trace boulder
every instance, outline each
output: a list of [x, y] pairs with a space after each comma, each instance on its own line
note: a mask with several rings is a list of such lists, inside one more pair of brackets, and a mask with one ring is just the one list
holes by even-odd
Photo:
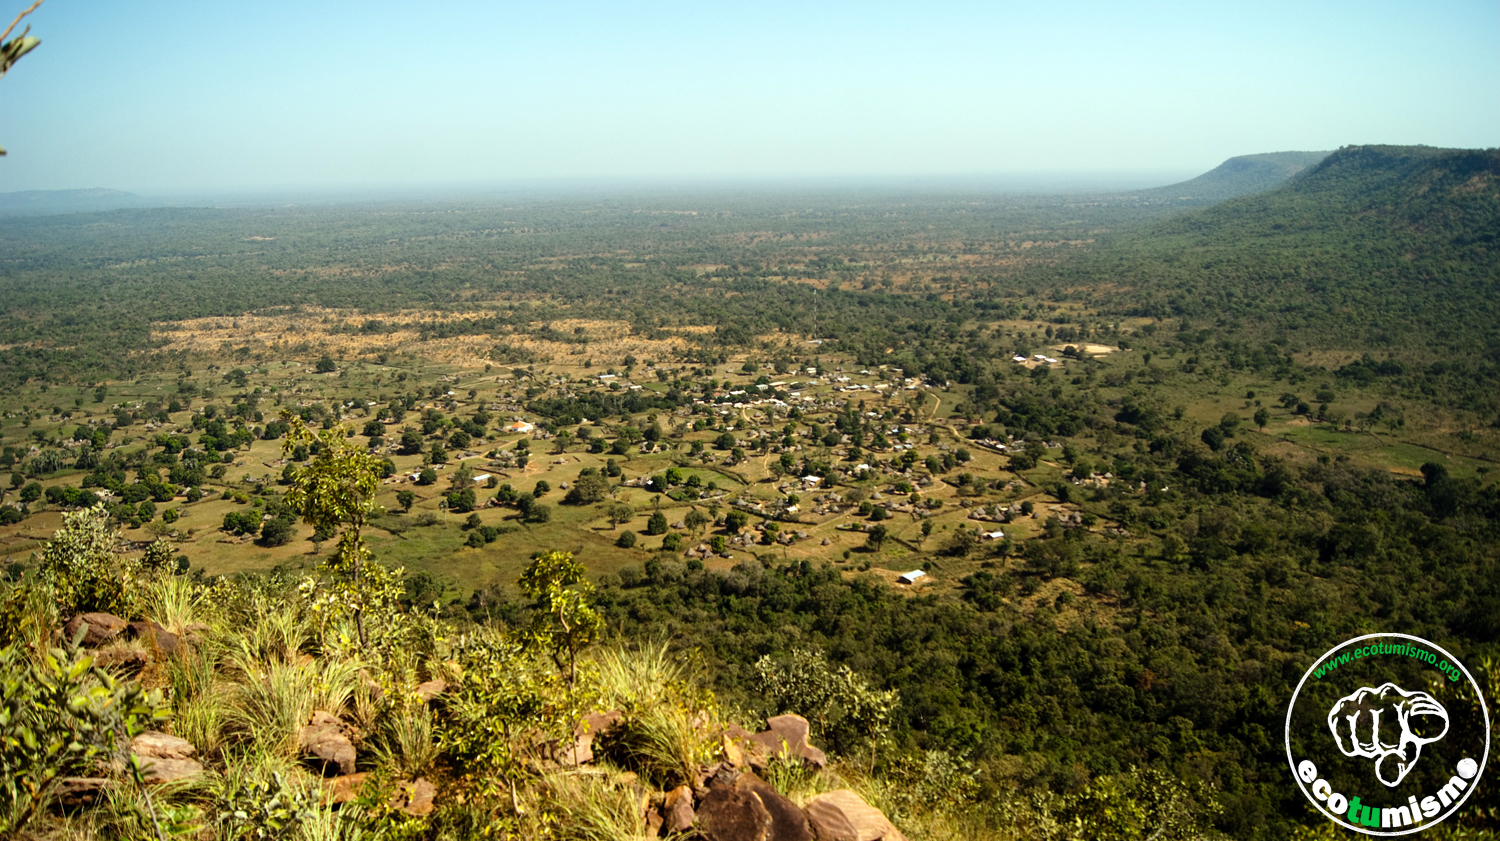
[[203, 766], [193, 758], [196, 752], [195, 747], [186, 740], [157, 731], [147, 731], [134, 738], [130, 744], [131, 751], [139, 760], [144, 772], [145, 781], [155, 783], [170, 782], [203, 773]]
[[448, 686], [447, 682], [440, 679], [434, 679], [422, 683], [417, 686], [414, 693], [425, 702], [429, 702], [446, 692]]
[[[429, 781], [420, 777], [413, 781], [398, 780], [393, 783], [393, 791], [388, 801], [391, 808], [415, 817], [425, 817], [433, 812], [436, 787]], [[369, 776], [366, 772], [338, 776], [325, 780], [323, 786], [325, 805], [340, 805], [356, 799]]]
[[331, 771], [344, 775], [353, 774], [355, 767], [356, 752], [349, 735], [351, 731], [347, 724], [330, 713], [323, 711], [314, 712], [310, 722], [299, 734], [298, 747], [310, 765], [326, 775]]
[[771, 816], [755, 793], [728, 786], [716, 785], [704, 796], [697, 809], [698, 828], [705, 841], [766, 841], [771, 824]]
[[662, 808], [664, 825], [669, 832], [676, 833], [686, 832], [693, 826], [696, 816], [693, 806], [693, 790], [685, 785], [666, 793]]
[[342, 775], [325, 780], [323, 785], [324, 795], [324, 801], [326, 805], [338, 805], [351, 801], [357, 797], [360, 788], [369, 775], [365, 772]]
[[64, 625], [64, 636], [70, 642], [80, 627], [86, 628], [82, 642], [83, 646], [92, 648], [105, 644], [121, 633], [128, 625], [125, 620], [111, 614], [95, 612], [76, 615]]
[[645, 838], [655, 838], [660, 837], [662, 828], [665, 822], [661, 810], [657, 805], [651, 804], [646, 807], [644, 814], [646, 826]]
[[905, 837], [893, 826], [882, 812], [869, 804], [855, 792], [845, 789], [818, 795], [809, 801], [804, 811], [817, 841], [906, 841]]
[[210, 626], [204, 623], [190, 623], [182, 628], [182, 641], [190, 645], [197, 646], [201, 645], [206, 641]]
[[420, 777], [411, 782], [397, 781], [396, 790], [390, 801], [390, 805], [399, 811], [415, 817], [425, 817], [431, 814], [434, 808], [434, 800], [437, 788], [429, 781]]
[[624, 716], [620, 710], [605, 712], [593, 712], [586, 715], [575, 730], [574, 742], [560, 751], [557, 757], [558, 762], [564, 766], [568, 767], [586, 764], [593, 761], [592, 743], [596, 737], [613, 727]]
[[729, 767], [736, 768], [743, 766], [745, 761], [744, 753], [734, 739], [731, 739], [727, 734], [722, 736], [721, 753], [723, 763]]
[[59, 779], [54, 790], [54, 807], [65, 811], [69, 811], [94, 804], [104, 790], [114, 784], [110, 778], [65, 777]]
[[820, 769], [827, 765], [826, 753], [808, 743], [810, 728], [806, 719], [799, 715], [787, 714], [767, 719], [768, 729], [749, 737], [757, 759], [773, 756], [798, 757], [808, 764]]
[[111, 670], [119, 674], [128, 675], [139, 673], [147, 663], [149, 658], [145, 651], [138, 649], [106, 649], [93, 653], [93, 664], [99, 668]]
[[795, 803], [782, 795], [773, 787], [753, 774], [747, 773], [738, 778], [735, 784], [737, 790], [755, 795], [770, 816], [770, 824], [765, 841], [814, 841], [814, 836], [802, 811]]
[[178, 636], [168, 631], [156, 622], [147, 620], [129, 623], [125, 634], [127, 638], [144, 640], [148, 646], [154, 646], [166, 656], [172, 656], [180, 652], [181, 646]]

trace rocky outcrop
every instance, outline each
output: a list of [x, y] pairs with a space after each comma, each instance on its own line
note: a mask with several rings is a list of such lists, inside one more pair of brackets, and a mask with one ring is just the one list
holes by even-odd
[[697, 814], [699, 831], [707, 841], [766, 841], [771, 822], [771, 816], [757, 796], [753, 793], [730, 786], [717, 785], [711, 788], [698, 805]]
[[563, 748], [557, 755], [557, 761], [566, 768], [591, 763], [594, 757], [592, 746], [595, 738], [607, 731], [622, 719], [623, 712], [615, 710], [607, 712], [594, 712], [587, 715], [576, 729], [573, 743]]
[[128, 625], [125, 620], [111, 614], [94, 612], [76, 615], [63, 626], [65, 639], [71, 641], [79, 628], [86, 628], [81, 644], [85, 647], [93, 648], [106, 644], [120, 634]]
[[765, 836], [767, 841], [814, 841], [814, 836], [802, 811], [794, 802], [780, 794], [776, 789], [753, 774], [748, 773], [739, 777], [735, 784], [736, 789], [751, 794], [757, 798], [770, 817], [770, 822]]
[[768, 729], [750, 736], [748, 740], [753, 748], [752, 765], [763, 768], [765, 760], [772, 757], [790, 758], [795, 757], [818, 769], [824, 768], [827, 763], [826, 753], [809, 743], [810, 725], [801, 715], [787, 714], [770, 718], [767, 722]]
[[302, 728], [298, 741], [299, 750], [308, 764], [325, 775], [331, 772], [344, 775], [354, 774], [356, 753], [351, 737], [353, 729], [336, 716], [325, 711], [317, 711], [313, 715], [308, 725]]
[[[806, 719], [796, 714], [772, 717], [766, 730], [755, 734], [732, 724], [719, 730], [720, 762], [700, 768], [691, 785], [683, 785], [662, 794], [646, 795], [641, 806], [649, 837], [686, 835], [702, 841], [907, 841], [883, 814], [850, 789], [831, 792], [813, 798], [803, 808], [756, 774], [777, 758], [798, 760], [818, 769], [826, 764], [826, 754], [809, 742], [810, 727]], [[591, 713], [576, 729], [574, 743], [553, 755], [561, 767], [577, 767], [593, 761], [592, 738], [621, 725], [621, 712]], [[701, 733], [712, 735], [717, 730], [707, 718], [694, 724]], [[622, 779], [636, 780], [635, 775], [627, 772]]]
[[818, 841], [906, 841], [905, 837], [893, 826], [882, 812], [869, 804], [854, 791], [843, 789], [819, 795], [811, 799], [805, 807], [805, 814]]
[[183, 739], [156, 731], [147, 731], [135, 737], [130, 744], [131, 752], [138, 758], [147, 782], [170, 782], [203, 773], [203, 766], [193, 758], [196, 753], [195, 746]]
[[149, 660], [147, 652], [134, 648], [112, 648], [99, 651], [93, 653], [93, 664], [102, 669], [107, 669], [121, 675], [133, 675], [138, 673], [145, 667]]
[[689, 786], [683, 785], [666, 794], [662, 805], [663, 824], [667, 831], [675, 833], [685, 832], [693, 826], [697, 817], [693, 805], [693, 791]]
[[179, 637], [152, 620], [129, 622], [124, 635], [129, 639], [142, 639], [148, 647], [154, 647], [166, 656], [173, 656], [181, 651], [181, 643]]

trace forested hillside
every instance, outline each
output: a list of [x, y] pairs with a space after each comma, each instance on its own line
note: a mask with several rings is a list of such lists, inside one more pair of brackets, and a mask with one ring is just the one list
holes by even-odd
[[1210, 205], [1241, 196], [1257, 193], [1279, 186], [1290, 178], [1324, 159], [1329, 152], [1279, 152], [1239, 156], [1229, 159], [1214, 169], [1188, 181], [1161, 187], [1133, 191], [1129, 194], [1142, 202], [1169, 203], [1184, 207]]
[[1281, 187], [1115, 234], [1061, 269], [1039, 269], [1031, 275], [1073, 289], [1084, 299], [1117, 314], [1182, 319], [1223, 334], [1272, 344], [1284, 350], [1338, 350], [1373, 356], [1344, 374], [1362, 381], [1386, 379], [1432, 394], [1459, 395], [1483, 411], [1500, 412], [1494, 400], [1500, 369], [1500, 151], [1370, 146], [1343, 148]]

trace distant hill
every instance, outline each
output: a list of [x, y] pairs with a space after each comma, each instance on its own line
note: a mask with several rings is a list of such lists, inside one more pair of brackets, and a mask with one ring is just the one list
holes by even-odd
[[148, 201], [137, 195], [123, 191], [101, 188], [64, 190], [28, 191], [0, 193], [0, 215], [27, 215], [88, 212], [145, 206]]
[[1126, 194], [1150, 204], [1165, 203], [1186, 206], [1208, 205], [1245, 195], [1261, 192], [1277, 186], [1309, 167], [1316, 165], [1331, 153], [1325, 151], [1289, 151], [1238, 156], [1231, 158], [1212, 170], [1188, 181], [1162, 187], [1133, 191]]
[[1500, 149], [1470, 150], [1409, 146], [1352, 146], [1339, 149], [1274, 189], [1192, 210], [1105, 237], [1092, 252], [1059, 268], [1053, 279], [1073, 288], [1085, 288], [1098, 306], [1123, 315], [1182, 318], [1199, 327], [1219, 325], [1267, 350], [1323, 348], [1379, 354], [1398, 350], [1417, 389], [1418, 375], [1456, 377], [1476, 387], [1486, 382], [1500, 383]]

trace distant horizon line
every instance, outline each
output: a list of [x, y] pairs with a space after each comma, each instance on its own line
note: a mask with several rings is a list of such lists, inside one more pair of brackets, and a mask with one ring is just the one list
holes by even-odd
[[932, 174], [852, 175], [549, 176], [463, 181], [388, 182], [357, 182], [341, 184], [229, 185], [179, 188], [102, 186], [38, 188], [0, 191], [0, 196], [97, 192], [126, 193], [141, 199], [236, 199], [343, 195], [353, 197], [452, 193], [469, 197], [489, 193], [526, 191], [595, 192], [625, 188], [670, 191], [732, 188], [743, 189], [782, 189], [808, 187], [915, 189], [921, 188], [1003, 190], [1035, 194], [1049, 191], [1082, 192], [1091, 190], [1149, 189], [1189, 180], [1210, 170], [1173, 169], [1075, 170]]

